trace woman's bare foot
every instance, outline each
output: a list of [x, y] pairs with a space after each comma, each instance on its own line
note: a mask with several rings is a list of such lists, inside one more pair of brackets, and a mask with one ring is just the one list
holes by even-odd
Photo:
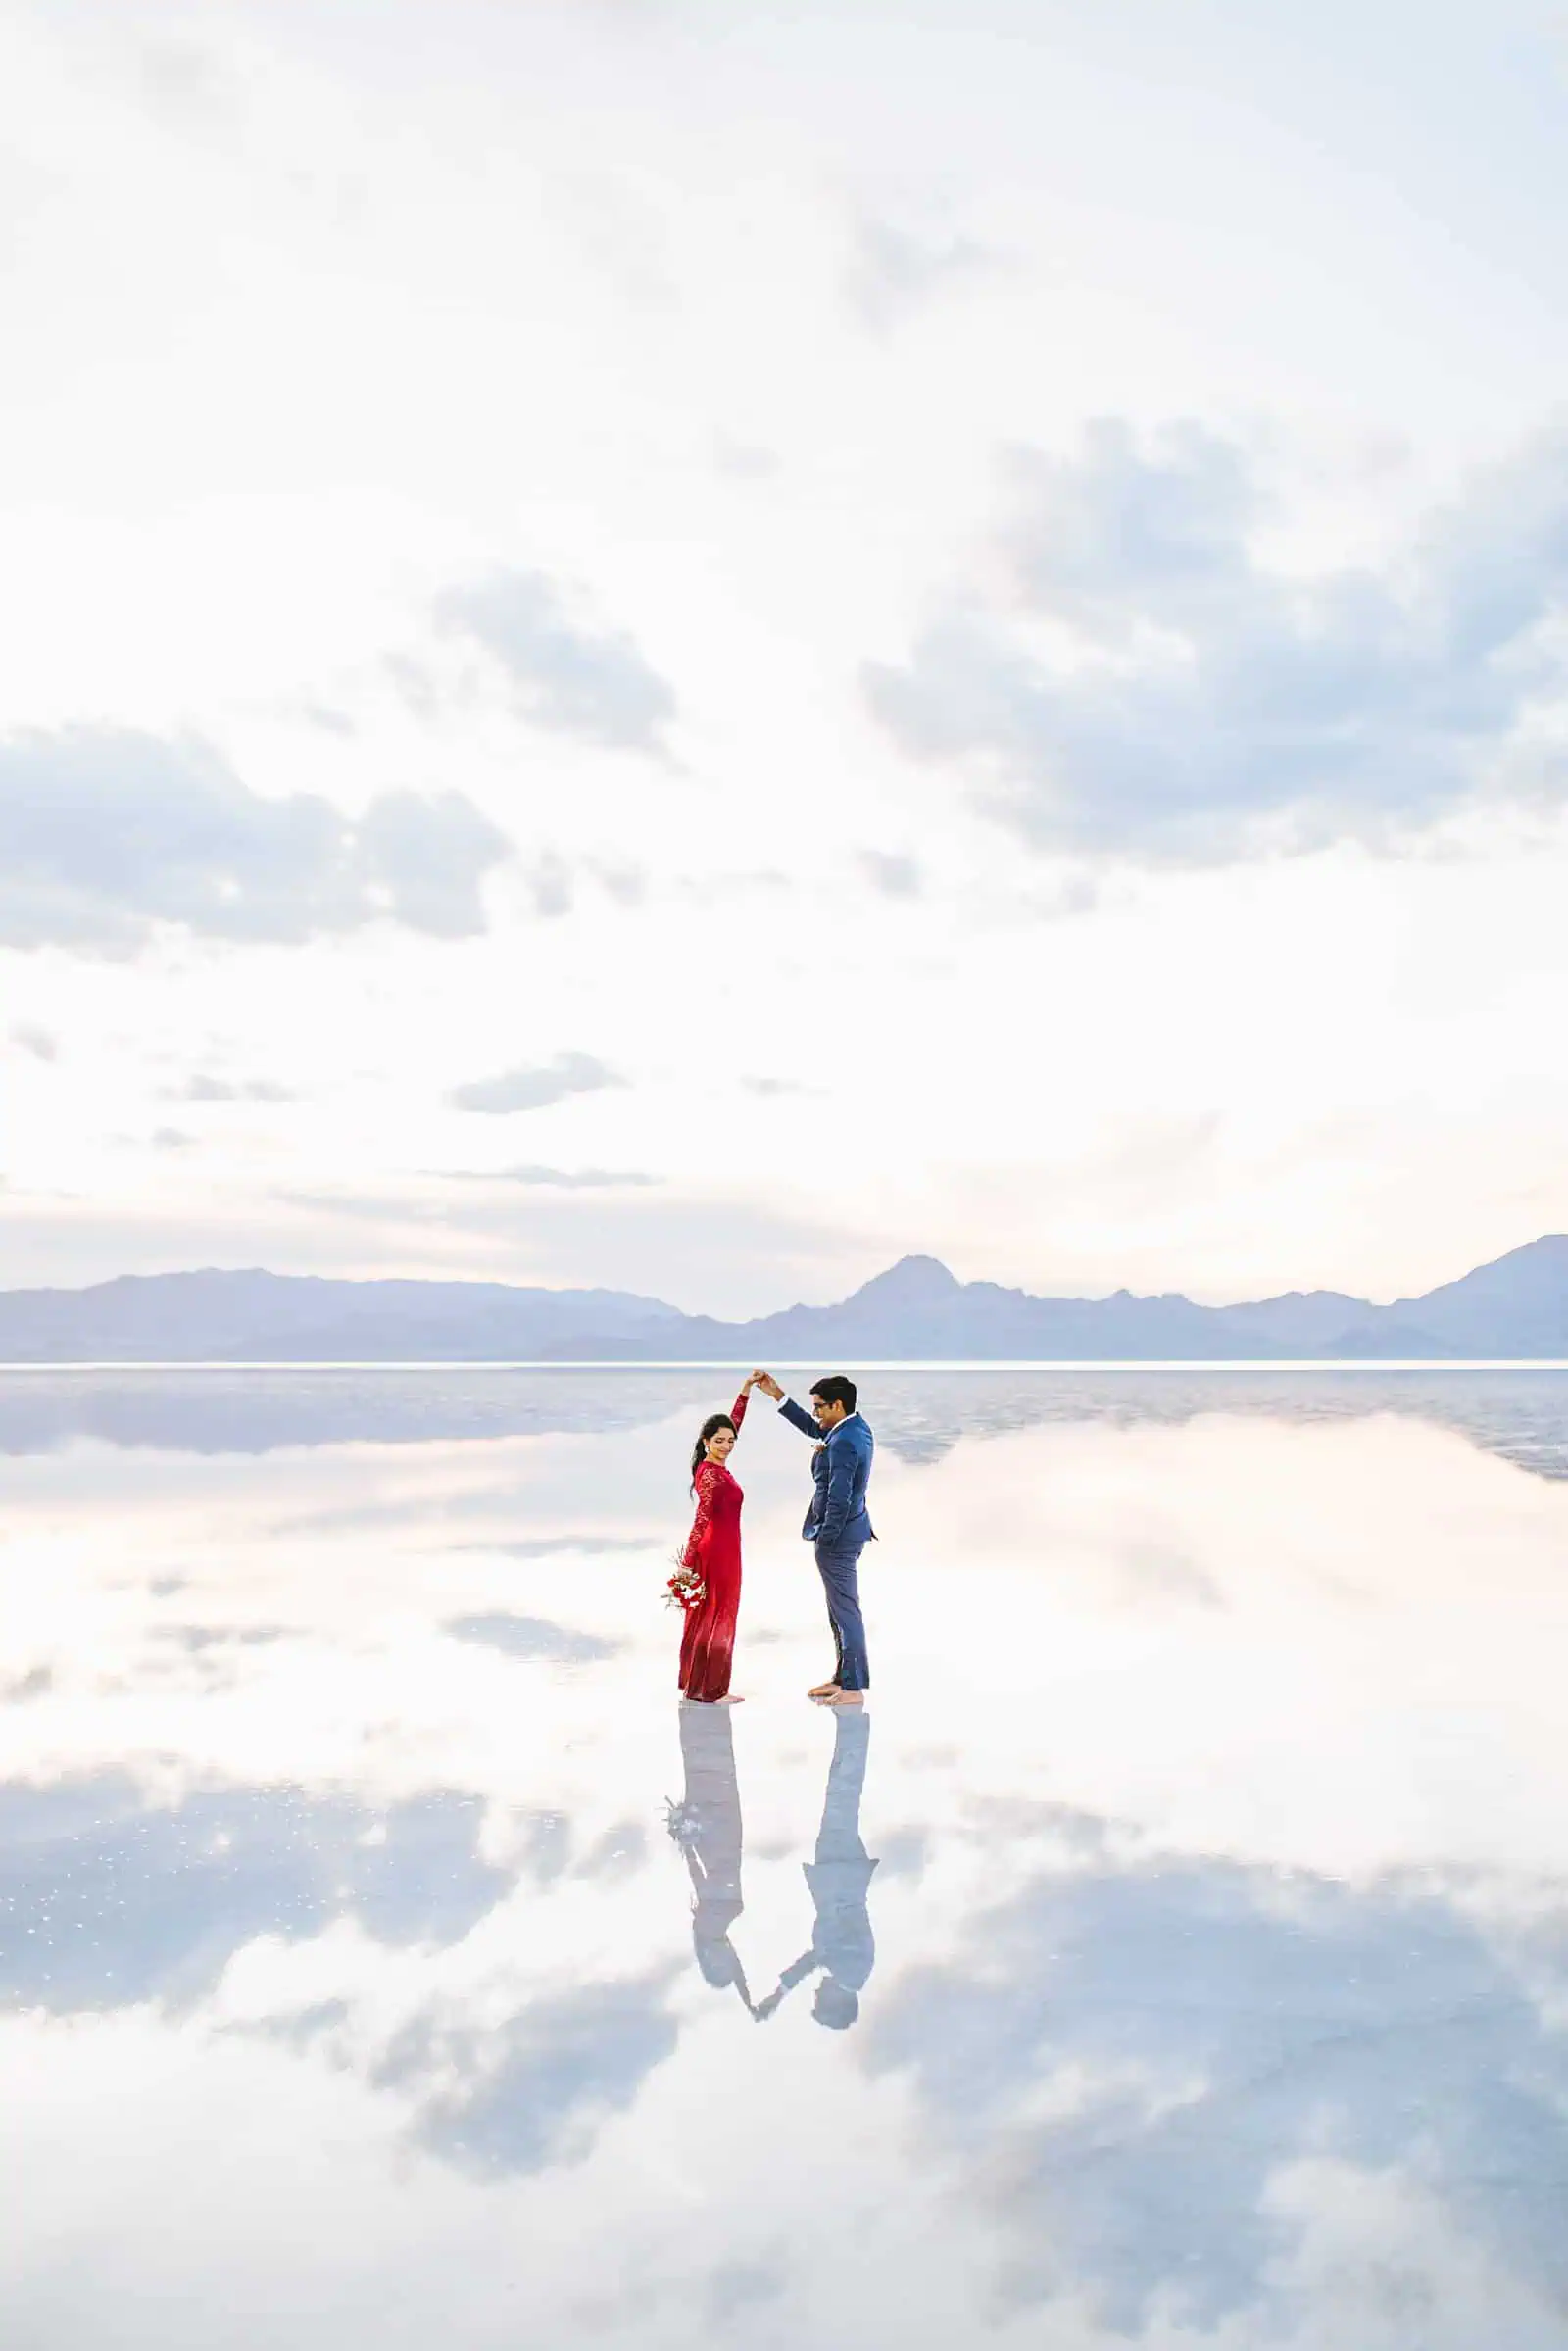
[[739, 1693], [726, 1693], [725, 1695], [710, 1702], [720, 1705], [731, 1705], [745, 1702], [744, 1694]]
[[826, 1697], [838, 1688], [837, 1684], [831, 1680], [820, 1685], [814, 1686], [806, 1693], [812, 1699], [820, 1699]]

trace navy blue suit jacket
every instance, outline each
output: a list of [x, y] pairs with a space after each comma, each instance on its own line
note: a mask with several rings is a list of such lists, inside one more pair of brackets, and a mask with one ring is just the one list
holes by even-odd
[[[828, 1433], [823, 1448], [812, 1456], [813, 1495], [802, 1530], [804, 1539], [830, 1549], [858, 1547], [875, 1537], [865, 1504], [875, 1441], [866, 1420], [858, 1412], [847, 1417]], [[812, 1415], [788, 1397], [779, 1407], [781, 1416], [813, 1441], [823, 1437]]]

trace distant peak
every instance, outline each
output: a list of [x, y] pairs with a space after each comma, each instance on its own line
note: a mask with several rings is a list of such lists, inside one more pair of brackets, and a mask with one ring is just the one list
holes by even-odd
[[869, 1297], [903, 1302], [921, 1303], [947, 1298], [963, 1287], [940, 1260], [928, 1255], [909, 1254], [865, 1284], [854, 1295], [861, 1298]]

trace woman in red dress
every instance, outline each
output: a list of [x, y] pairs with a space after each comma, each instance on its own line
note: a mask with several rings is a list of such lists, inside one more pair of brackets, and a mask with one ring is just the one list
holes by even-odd
[[699, 1572], [706, 1588], [703, 1600], [686, 1611], [679, 1664], [679, 1686], [683, 1697], [703, 1703], [736, 1703], [729, 1689], [742, 1577], [740, 1518], [744, 1495], [727, 1465], [746, 1413], [755, 1374], [748, 1378], [729, 1414], [713, 1414], [703, 1425], [693, 1456], [692, 1481], [698, 1506], [682, 1564]]

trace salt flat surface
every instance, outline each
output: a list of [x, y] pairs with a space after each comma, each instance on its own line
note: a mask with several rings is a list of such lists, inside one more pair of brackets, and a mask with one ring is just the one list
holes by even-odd
[[5, 2337], [29, 2351], [340, 2351], [341, 2346], [1200, 2346], [1255, 2351], [1563, 2351], [1568, 2335], [1568, 1386], [1562, 1374], [876, 1374], [863, 1397], [880, 1442], [865, 1584], [875, 1687], [867, 1719], [845, 1725], [801, 1697], [828, 1661], [816, 1578], [799, 1535], [808, 1447], [760, 1406], [735, 1458], [749, 1500], [737, 1711], [680, 1710], [660, 1587], [686, 1522], [685, 1466], [696, 1420], [728, 1397], [703, 1372], [0, 1377], [0, 2033]]

